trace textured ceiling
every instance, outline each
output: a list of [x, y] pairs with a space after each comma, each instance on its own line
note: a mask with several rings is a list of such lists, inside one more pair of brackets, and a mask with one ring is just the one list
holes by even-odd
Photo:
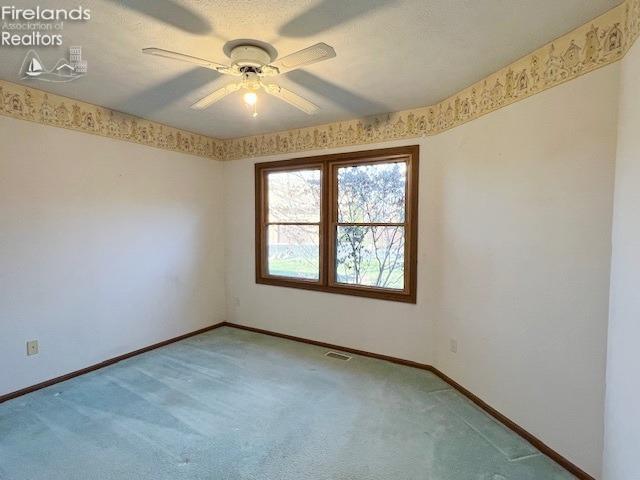
[[[71, 45], [82, 45], [84, 59], [88, 61], [88, 75], [67, 84], [20, 80], [18, 74], [28, 47], [0, 47], [0, 77], [181, 128], [219, 138], [235, 137], [315, 125], [434, 104], [622, 2], [613, 0], [203, 0], [86, 0], [81, 5], [92, 10], [92, 19], [83, 23], [65, 22], [63, 47], [43, 47], [36, 49], [46, 65], [55, 63]], [[336, 58], [277, 77], [276, 82], [305, 96], [321, 107], [321, 112], [311, 117], [284, 103], [260, 94], [258, 118], [250, 118], [238, 92], [202, 112], [189, 109], [190, 104], [235, 78], [175, 61], [141, 54], [141, 48], [155, 46], [227, 63], [223, 48], [226, 42], [240, 38], [255, 39], [272, 44], [281, 56], [321, 41], [332, 45], [338, 54]], [[14, 1], [15, 7], [77, 8], [77, 0], [42, 0], [38, 2]]]

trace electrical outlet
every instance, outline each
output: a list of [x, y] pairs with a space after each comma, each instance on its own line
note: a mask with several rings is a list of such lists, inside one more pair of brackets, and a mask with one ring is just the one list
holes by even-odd
[[33, 340], [31, 341], [27, 341], [27, 355], [29, 356], [38, 354], [39, 350], [38, 346], [38, 342], [37, 340]]
[[456, 339], [450, 339], [450, 351], [453, 353], [457, 353], [458, 349], [458, 343]]

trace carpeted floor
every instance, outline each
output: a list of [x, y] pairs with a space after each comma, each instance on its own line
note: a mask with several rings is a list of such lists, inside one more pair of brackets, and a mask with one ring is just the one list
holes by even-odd
[[326, 349], [225, 327], [170, 345], [0, 405], [0, 480], [232, 480], [557, 480], [574, 478], [505, 427], [493, 420], [431, 373], [378, 360], [354, 356], [349, 362], [325, 357]]

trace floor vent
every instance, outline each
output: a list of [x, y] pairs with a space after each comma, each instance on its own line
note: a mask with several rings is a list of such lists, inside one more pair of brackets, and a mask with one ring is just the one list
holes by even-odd
[[325, 356], [341, 360], [346, 361], [350, 360], [352, 357], [348, 355], [342, 353], [331, 351], [330, 351], [325, 354]]

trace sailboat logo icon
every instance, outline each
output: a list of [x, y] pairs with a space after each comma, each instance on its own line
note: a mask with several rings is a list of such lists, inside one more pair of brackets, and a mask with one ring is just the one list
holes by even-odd
[[47, 69], [38, 54], [35, 50], [29, 50], [24, 59], [20, 71], [20, 75], [21, 79], [36, 79], [49, 82], [68, 82], [84, 76], [87, 71], [87, 62], [82, 59], [82, 47], [74, 46], [69, 48], [69, 60], [62, 58], [58, 60], [52, 69]]
[[36, 57], [33, 57], [29, 63], [28, 67], [24, 73], [29, 76], [33, 77], [41, 75], [45, 71], [40, 62]]

